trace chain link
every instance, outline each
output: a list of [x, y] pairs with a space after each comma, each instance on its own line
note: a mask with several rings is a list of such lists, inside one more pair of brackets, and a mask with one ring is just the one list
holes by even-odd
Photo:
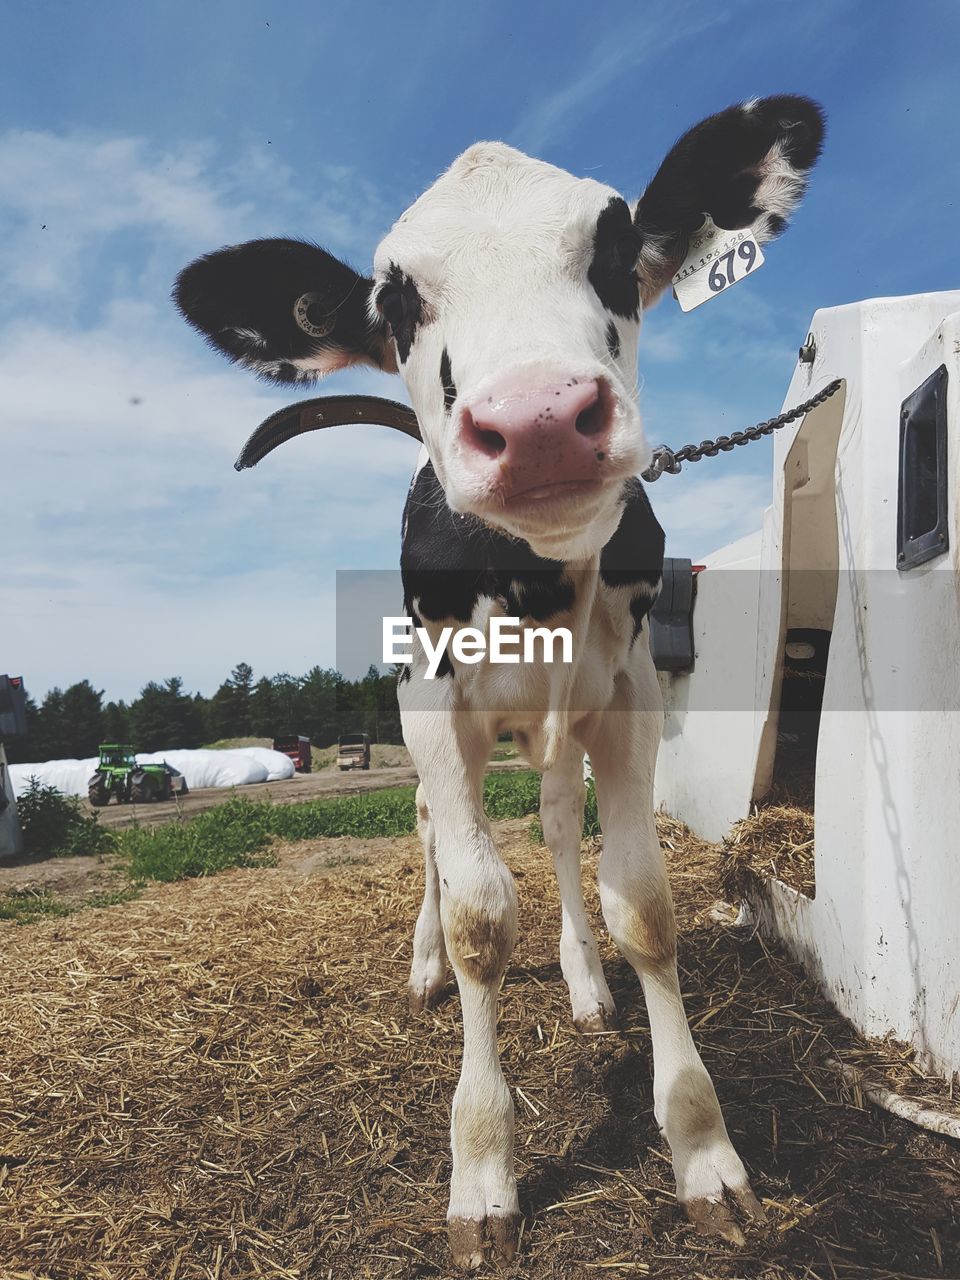
[[728, 452], [737, 446], [752, 442], [796, 420], [834, 395], [842, 385], [842, 379], [835, 379], [814, 396], [796, 407], [771, 419], [741, 431], [736, 431], [728, 436], [720, 436], [715, 440], [702, 441], [699, 445], [688, 444], [675, 451], [664, 445], [654, 449], [650, 466], [641, 475], [646, 482], [653, 482], [665, 473], [674, 475], [680, 473], [684, 462], [696, 462], [705, 457], [713, 457], [722, 452]]

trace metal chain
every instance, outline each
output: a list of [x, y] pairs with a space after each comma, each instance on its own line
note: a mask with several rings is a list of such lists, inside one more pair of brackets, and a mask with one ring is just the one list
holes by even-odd
[[664, 445], [655, 448], [650, 466], [641, 474], [644, 481], [653, 482], [665, 473], [678, 474], [684, 462], [695, 462], [704, 457], [713, 457], [722, 452], [728, 452], [737, 446], [752, 442], [796, 420], [834, 395], [842, 385], [842, 379], [836, 379], [807, 401], [767, 421], [741, 431], [734, 432], [729, 436], [720, 436], [715, 440], [702, 441], [699, 445], [688, 444], [675, 451]]

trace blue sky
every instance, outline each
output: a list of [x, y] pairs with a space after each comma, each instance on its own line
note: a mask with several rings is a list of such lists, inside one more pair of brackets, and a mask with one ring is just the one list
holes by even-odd
[[[829, 114], [829, 141], [803, 207], [757, 277], [688, 317], [668, 297], [646, 317], [640, 351], [641, 403], [651, 441], [677, 444], [747, 425], [779, 410], [813, 310], [865, 298], [957, 287], [960, 8], [951, 3], [677, 3], [320, 3], [214, 0], [143, 5], [39, 1], [5, 8], [0, 70], [0, 423], [0, 670], [22, 672], [34, 694], [88, 676], [111, 697], [132, 697], [146, 679], [180, 673], [189, 687], [209, 693], [240, 659], [264, 673], [335, 661], [335, 570], [392, 568], [397, 562], [399, 518], [416, 447], [384, 430], [345, 430], [292, 443], [255, 471], [238, 476], [230, 464], [253, 425], [291, 397], [265, 387], [209, 352], [174, 314], [167, 297], [176, 270], [202, 251], [257, 235], [305, 235], [367, 270], [377, 241], [404, 208], [471, 141], [497, 137], [635, 197], [680, 132], [725, 104], [772, 92], [799, 91], [820, 99]], [[699, 555], [756, 527], [770, 491], [768, 444], [706, 462], [651, 491], [673, 554]], [[326, 387], [398, 395], [399, 382], [371, 373], [336, 375]]]

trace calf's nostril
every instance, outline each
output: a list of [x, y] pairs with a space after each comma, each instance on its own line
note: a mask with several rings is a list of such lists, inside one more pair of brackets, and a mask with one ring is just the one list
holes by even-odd
[[468, 411], [464, 416], [462, 422], [462, 433], [465, 443], [478, 452], [489, 458], [498, 458], [507, 448], [505, 437], [496, 429], [481, 427]]
[[578, 414], [575, 425], [576, 432], [587, 437], [598, 435], [604, 430], [606, 414], [599, 394], [594, 402]]
[[490, 457], [497, 457], [506, 450], [506, 440], [499, 432], [490, 429], [476, 428], [476, 441], [480, 449]]

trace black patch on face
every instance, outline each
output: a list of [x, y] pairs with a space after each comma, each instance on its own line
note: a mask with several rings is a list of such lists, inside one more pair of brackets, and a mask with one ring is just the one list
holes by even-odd
[[[366, 309], [372, 282], [320, 248], [304, 241], [281, 239], [253, 241], [207, 254], [186, 267], [177, 278], [172, 297], [183, 315], [216, 349], [268, 380], [281, 383], [310, 381], [319, 376], [292, 363], [334, 351], [349, 358], [381, 366], [385, 330], [371, 325]], [[308, 313], [313, 324], [333, 324], [329, 333], [320, 338], [304, 331], [295, 321], [294, 306], [305, 293], [311, 295]]]
[[451, 364], [447, 350], [444, 346], [441, 358], [440, 367], [440, 378], [444, 394], [444, 405], [448, 411], [452, 408], [458, 393], [452, 375]]
[[600, 554], [600, 580], [609, 587], [636, 587], [629, 606], [634, 622], [634, 638], [639, 633], [644, 618], [652, 606], [661, 580], [664, 550], [664, 534], [652, 510], [646, 493], [639, 479], [632, 478], [625, 483], [623, 494], [623, 513], [617, 530]]
[[377, 294], [377, 305], [389, 325], [394, 337], [400, 362], [406, 363], [419, 326], [423, 321], [423, 301], [413, 280], [395, 264], [391, 264], [386, 281]]
[[588, 279], [606, 309], [619, 317], [637, 320], [639, 313], [639, 286], [636, 274], [636, 268], [640, 247], [640, 241], [625, 201], [619, 197], [612, 197], [598, 218], [594, 238], [593, 255], [588, 272]]
[[606, 341], [608, 350], [612, 359], [617, 359], [620, 353], [620, 344], [619, 333], [614, 322], [609, 321], [606, 331]]

